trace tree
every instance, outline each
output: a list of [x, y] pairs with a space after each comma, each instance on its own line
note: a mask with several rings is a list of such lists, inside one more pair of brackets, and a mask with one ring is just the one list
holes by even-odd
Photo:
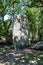
[[[30, 25], [30, 36], [32, 36], [32, 39], [38, 36], [40, 37], [40, 34], [42, 34], [42, 37], [43, 37], [43, 24], [42, 24], [43, 22], [42, 22], [43, 21], [43, 18], [42, 15], [43, 13], [42, 13], [43, 12], [43, 9], [42, 8], [43, 8], [43, 3], [42, 3], [42, 0], [12, 0], [11, 2], [10, 0], [0, 0], [0, 18], [3, 18], [1, 19], [2, 22], [0, 22], [1, 25], [0, 27], [2, 34], [0, 33], [1, 35], [4, 35], [6, 39], [6, 43], [8, 41], [8, 38], [9, 38], [9, 29], [12, 24], [12, 20], [10, 18], [9, 23], [8, 20], [6, 22], [4, 21], [4, 17], [7, 14], [13, 17], [13, 21], [14, 21], [14, 16], [18, 14], [26, 14], [27, 17], [29, 21], [29, 25]], [[38, 33], [39, 32], [39, 30], [41, 31], [42, 30], [42, 32], [40, 34]], [[40, 30], [40, 27], [42, 28], [41, 30]], [[42, 25], [40, 26], [40, 24]], [[41, 18], [42, 17], [42, 18]], [[12, 31], [12, 30], [11, 30]], [[10, 33], [11, 33], [11, 32]], [[10, 34], [11, 35], [11, 34]]]

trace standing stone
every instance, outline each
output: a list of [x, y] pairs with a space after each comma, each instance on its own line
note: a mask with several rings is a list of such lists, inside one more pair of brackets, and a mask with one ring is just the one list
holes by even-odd
[[14, 16], [13, 28], [12, 33], [13, 31], [13, 43], [15, 47], [15, 49], [17, 49], [22, 46], [27, 45], [29, 45], [29, 22], [26, 16], [27, 15], [20, 14], [18, 15], [15, 17]]

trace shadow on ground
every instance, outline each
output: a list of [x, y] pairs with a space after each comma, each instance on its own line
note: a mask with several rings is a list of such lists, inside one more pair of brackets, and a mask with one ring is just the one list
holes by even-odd
[[6, 47], [2, 48], [0, 48], [0, 65], [43, 65], [43, 51], [38, 51], [30, 49], [26, 49], [17, 51], [14, 51], [14, 49], [10, 49], [9, 47], [4, 48]]

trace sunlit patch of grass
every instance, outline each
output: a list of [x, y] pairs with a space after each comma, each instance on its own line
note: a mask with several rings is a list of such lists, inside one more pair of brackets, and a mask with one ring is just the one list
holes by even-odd
[[4, 63], [0, 63], [0, 65], [15, 65], [15, 62], [6, 62]]
[[4, 63], [0, 63], [0, 65], [6, 65]]
[[30, 54], [28, 55], [23, 56], [19, 59], [21, 63], [21, 61], [29, 62], [30, 60], [34, 60], [34, 55], [32, 54]]
[[19, 60], [21, 61], [19, 62], [26, 62], [33, 63], [33, 64], [34, 65], [34, 62], [35, 63], [39, 65], [40, 63], [40, 65], [43, 64], [43, 54], [30, 54], [22, 56]]
[[32, 64], [36, 63], [37, 65], [37, 60], [30, 60], [29, 63], [34, 63]]
[[40, 57], [43, 57], [43, 54], [41, 54]]
[[6, 53], [6, 52], [5, 48], [0, 48], [0, 53]]
[[15, 62], [6, 62], [5, 65], [15, 65]]

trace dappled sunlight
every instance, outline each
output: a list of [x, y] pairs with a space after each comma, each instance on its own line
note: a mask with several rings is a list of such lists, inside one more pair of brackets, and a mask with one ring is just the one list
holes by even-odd
[[43, 0], [0, 0], [0, 65], [43, 65]]
[[[26, 49], [26, 51], [23, 50], [23, 51], [20, 51], [20, 50], [18, 51], [11, 50], [9, 51], [9, 50], [6, 50], [6, 53], [0, 54], [0, 65], [13, 65], [14, 64], [14, 65], [25, 65], [26, 64], [28, 65], [28, 64], [37, 65], [38, 64], [39, 65], [39, 62], [40, 64], [43, 64], [43, 53], [39, 53], [37, 54], [37, 53], [34, 54], [34, 52], [33, 52], [34, 50], [33, 51], [32, 50], [29, 51], [29, 49], [28, 50]], [[32, 53], [29, 52], [32, 51]], [[28, 51], [27, 53], [26, 51]], [[10, 51], [11, 51], [11, 52]]]
[[0, 63], [0, 65], [5, 65], [5, 63]]
[[33, 63], [37, 63], [37, 61], [36, 60], [32, 60], [28, 62], [35, 64]]
[[39, 61], [40, 61], [40, 58], [36, 59]]

